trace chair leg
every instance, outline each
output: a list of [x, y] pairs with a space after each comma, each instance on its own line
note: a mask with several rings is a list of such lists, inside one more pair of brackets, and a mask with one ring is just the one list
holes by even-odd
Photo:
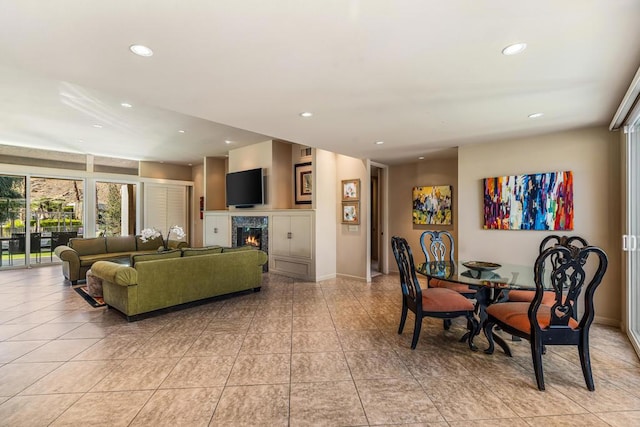
[[532, 336], [530, 341], [532, 354], [533, 365], [536, 378], [537, 386], [540, 391], [545, 391], [542, 359], [542, 355], [543, 345], [536, 337]]
[[581, 341], [578, 347], [582, 370], [588, 390], [594, 391], [595, 389], [590, 361], [590, 355], [589, 348], [588, 335], [584, 334], [581, 338]]
[[398, 333], [398, 334], [402, 334], [405, 324], [407, 316], [408, 308], [406, 304], [404, 303], [403, 302], [402, 312], [399, 326]]
[[484, 334], [487, 339], [489, 346], [485, 351], [486, 354], [493, 354], [495, 348], [493, 336], [493, 326], [495, 325], [487, 320], [484, 324], [483, 329]]
[[420, 316], [416, 315], [415, 318], [415, 323], [413, 337], [412, 341], [411, 348], [414, 349], [416, 348], [420, 333], [421, 329], [422, 319]]
[[452, 324], [452, 320], [450, 319], [443, 319], [443, 327], [445, 330], [449, 330]]

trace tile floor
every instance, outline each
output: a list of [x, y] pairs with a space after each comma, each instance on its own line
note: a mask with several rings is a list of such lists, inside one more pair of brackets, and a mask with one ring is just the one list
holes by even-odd
[[[592, 358], [597, 390], [591, 393], [585, 388], [575, 347], [550, 347], [545, 358], [546, 392], [537, 391], [527, 342], [513, 343], [514, 358], [508, 358], [499, 350], [491, 356], [471, 351], [457, 340], [465, 324], [458, 320], [450, 331], [443, 331], [442, 322], [426, 320], [417, 350], [410, 351], [411, 325], [401, 337], [396, 332], [400, 309], [397, 276], [377, 276], [371, 284], [341, 279], [309, 284], [266, 273], [262, 292], [219, 301], [129, 324], [113, 310], [92, 308], [61, 280], [60, 266], [0, 272], [0, 426], [98, 426], [250, 426], [350, 426], [383, 425], [442, 426], [526, 426], [531, 425], [640, 426], [640, 363], [624, 335], [615, 329], [596, 325], [592, 330]], [[477, 342], [482, 348], [487, 343], [481, 337]]]

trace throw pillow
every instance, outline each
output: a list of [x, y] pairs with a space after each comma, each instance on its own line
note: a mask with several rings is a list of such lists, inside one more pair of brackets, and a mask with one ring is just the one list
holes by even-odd
[[222, 246], [209, 246], [211, 247], [197, 248], [182, 248], [182, 257], [193, 256], [204, 255], [222, 253]]
[[162, 252], [145, 254], [135, 254], [130, 256], [131, 264], [132, 267], [135, 267], [135, 263], [138, 262], [150, 260], [166, 259], [175, 258], [181, 258], [181, 250], [171, 250]]

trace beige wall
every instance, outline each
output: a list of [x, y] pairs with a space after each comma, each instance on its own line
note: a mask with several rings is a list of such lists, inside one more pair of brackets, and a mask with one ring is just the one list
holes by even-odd
[[[389, 166], [389, 200], [388, 204], [389, 220], [389, 235], [382, 243], [390, 247], [390, 240], [392, 236], [400, 236], [405, 238], [412, 249], [416, 262], [422, 262], [424, 259], [419, 242], [421, 233], [426, 230], [445, 230], [451, 232], [457, 245], [458, 239], [458, 158], [450, 158], [446, 159], [428, 160], [408, 164]], [[412, 188], [418, 186], [433, 186], [436, 185], [452, 185], [452, 215], [453, 225], [414, 225], [412, 218]], [[395, 261], [391, 259], [388, 264], [391, 271], [398, 271]], [[455, 257], [458, 254], [456, 245]], [[393, 256], [389, 248], [389, 253]]]
[[[337, 240], [336, 244], [337, 262], [336, 269], [338, 275], [364, 280], [370, 279], [370, 265], [368, 239], [367, 240], [369, 225], [370, 174], [368, 162], [364, 160], [336, 154], [336, 179], [337, 195], [335, 215], [337, 232]], [[360, 179], [361, 186], [360, 209], [360, 225], [341, 224], [342, 213], [341, 204], [341, 180]]]
[[273, 141], [272, 148], [272, 161], [271, 182], [269, 186], [271, 193], [271, 198], [270, 203], [272, 209], [287, 209], [292, 207], [292, 177], [293, 173], [292, 160], [292, 153], [290, 144], [278, 141]]
[[190, 166], [177, 165], [173, 164], [156, 162], [141, 161], [139, 164], [139, 176], [142, 177], [162, 179], [166, 179], [187, 181], [191, 181], [192, 177], [192, 171]]
[[204, 175], [203, 179], [204, 183], [205, 210], [226, 210], [226, 198], [225, 181], [227, 165], [226, 159], [222, 158], [206, 157], [204, 160]]
[[[315, 239], [316, 279], [321, 280], [332, 278], [336, 276], [336, 243], [337, 239], [335, 231], [337, 218], [335, 213], [337, 204], [336, 165], [336, 154], [315, 148], [313, 158], [314, 167], [313, 194], [315, 207]], [[311, 205], [296, 205], [309, 207]]]
[[[458, 153], [458, 212], [459, 257], [463, 260], [482, 260], [518, 264], [533, 264], [537, 256], [539, 242], [546, 236], [552, 234], [579, 235], [587, 239], [590, 244], [600, 246], [609, 256], [609, 268], [602, 283], [595, 296], [596, 318], [599, 322], [619, 325], [621, 318], [621, 213], [620, 174], [619, 170], [620, 140], [618, 135], [610, 132], [603, 126], [534, 137], [460, 147]], [[487, 177], [555, 171], [572, 170], [574, 179], [574, 231], [563, 232], [490, 230], [482, 230], [483, 216], [483, 196], [482, 179]]]

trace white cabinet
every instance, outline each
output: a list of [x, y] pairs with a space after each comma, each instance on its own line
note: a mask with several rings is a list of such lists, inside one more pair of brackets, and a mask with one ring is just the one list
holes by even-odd
[[229, 247], [231, 244], [230, 221], [230, 217], [228, 212], [204, 212], [204, 224], [203, 228], [204, 234], [203, 238], [204, 246], [209, 246], [216, 245]]
[[270, 270], [284, 275], [306, 279], [313, 279], [314, 275], [313, 250], [313, 211], [289, 211], [281, 213], [272, 213], [270, 222], [269, 239]]

